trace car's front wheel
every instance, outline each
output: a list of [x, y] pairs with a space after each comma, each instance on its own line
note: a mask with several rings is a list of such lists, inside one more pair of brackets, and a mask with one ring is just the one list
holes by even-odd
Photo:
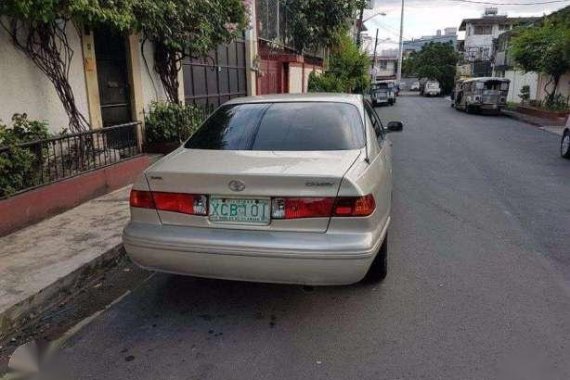
[[376, 256], [367, 273], [362, 281], [364, 283], [377, 283], [382, 281], [386, 278], [387, 274], [388, 239], [388, 234], [386, 234], [383, 242]]
[[570, 159], [570, 130], [566, 129], [563, 135], [561, 142], [561, 155], [563, 158]]

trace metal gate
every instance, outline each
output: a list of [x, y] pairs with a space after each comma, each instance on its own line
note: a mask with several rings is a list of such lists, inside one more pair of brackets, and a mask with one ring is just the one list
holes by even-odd
[[245, 47], [245, 41], [241, 39], [226, 45], [221, 45], [206, 58], [195, 59], [189, 58], [183, 62], [183, 69], [185, 96], [186, 104], [194, 104], [205, 109], [209, 113], [223, 103], [233, 98], [247, 95]]

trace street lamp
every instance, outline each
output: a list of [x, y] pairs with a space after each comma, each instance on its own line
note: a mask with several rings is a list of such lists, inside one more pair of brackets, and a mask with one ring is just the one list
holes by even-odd
[[384, 16], [388, 15], [384, 12], [379, 12], [377, 13], [372, 15], [362, 20], [364, 21], [361, 22], [365, 22], [368, 21], [373, 18], [379, 16]]
[[364, 5], [360, 10], [359, 22], [358, 27], [356, 42], [359, 48], [361, 45], [361, 35], [363, 27], [364, 22], [365, 22], [375, 17], [380, 15], [384, 16], [388, 15], [384, 12], [379, 12], [370, 16], [366, 18], [362, 17], [364, 16]]

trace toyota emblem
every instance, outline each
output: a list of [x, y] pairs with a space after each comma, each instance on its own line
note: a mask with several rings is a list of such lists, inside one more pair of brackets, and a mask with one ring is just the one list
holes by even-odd
[[229, 189], [235, 192], [239, 192], [243, 191], [246, 187], [244, 183], [242, 181], [236, 180], [231, 180], [228, 185]]

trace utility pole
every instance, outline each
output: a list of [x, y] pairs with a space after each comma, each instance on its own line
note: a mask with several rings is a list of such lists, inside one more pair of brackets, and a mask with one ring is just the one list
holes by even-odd
[[400, 81], [402, 76], [403, 53], [403, 39], [404, 17], [404, 4], [405, 0], [402, 0], [401, 5], [401, 14], [400, 31], [399, 52], [399, 60], [398, 65], [397, 80]]
[[357, 35], [357, 40], [356, 42], [358, 47], [360, 48], [361, 44], [361, 36], [363, 25], [363, 19], [364, 13], [365, 3], [366, 2], [362, 1], [362, 6], [360, 10], [359, 22], [358, 26]]
[[374, 41], [374, 58], [372, 58], [372, 70], [373, 74], [372, 75], [374, 76], [373, 80], [376, 80], [376, 48], [378, 48], [378, 28], [376, 28], [376, 38]]

